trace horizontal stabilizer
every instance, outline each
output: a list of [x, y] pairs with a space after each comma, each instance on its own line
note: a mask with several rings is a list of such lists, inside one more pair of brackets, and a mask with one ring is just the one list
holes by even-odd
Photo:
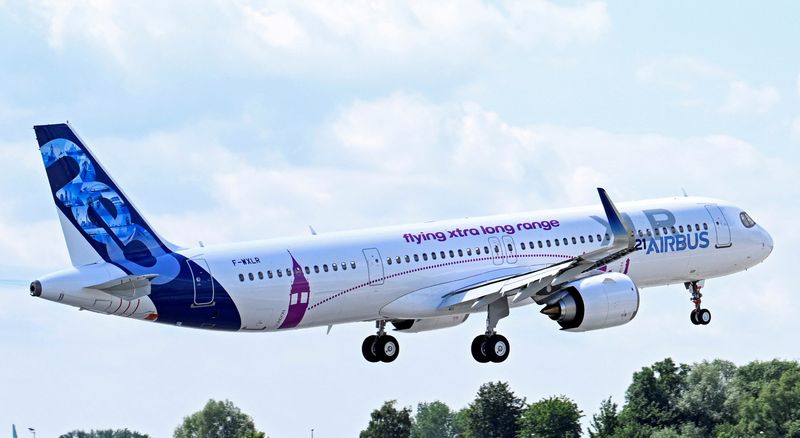
[[151, 294], [151, 281], [159, 274], [146, 274], [144, 275], [129, 275], [106, 282], [88, 287], [94, 289], [96, 289], [122, 299], [131, 301]]

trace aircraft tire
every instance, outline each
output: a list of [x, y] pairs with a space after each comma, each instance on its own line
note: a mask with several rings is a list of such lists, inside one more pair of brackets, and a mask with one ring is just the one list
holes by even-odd
[[507, 339], [503, 335], [495, 334], [489, 337], [485, 343], [484, 350], [489, 360], [495, 363], [500, 363], [506, 360], [510, 352], [510, 345]]
[[380, 361], [387, 363], [393, 362], [399, 356], [399, 343], [393, 336], [387, 335], [379, 337], [375, 345], [376, 355]]
[[362, 344], [362, 353], [365, 359], [370, 362], [374, 363], [380, 360], [378, 356], [374, 353], [373, 347], [376, 343], [377, 338], [376, 334], [366, 337]]
[[489, 358], [484, 354], [484, 345], [488, 338], [484, 335], [479, 335], [472, 341], [471, 348], [471, 352], [473, 357], [477, 362], [481, 363], [485, 363], [489, 362]]
[[711, 321], [711, 312], [707, 309], [701, 309], [698, 313], [696, 317], [697, 320], [699, 324], [704, 325], [708, 325]]
[[696, 310], [692, 310], [690, 314], [690, 319], [693, 325], [698, 325], [700, 324], [697, 318], [697, 315], [698, 311]]

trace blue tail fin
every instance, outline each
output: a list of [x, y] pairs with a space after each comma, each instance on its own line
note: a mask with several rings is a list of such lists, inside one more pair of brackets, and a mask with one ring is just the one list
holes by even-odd
[[104, 261], [112, 263], [131, 273], [142, 273], [153, 270], [160, 257], [173, 251], [176, 247], [163, 240], [149, 225], [68, 124], [34, 126], [38, 143], [73, 265], [78, 266]]

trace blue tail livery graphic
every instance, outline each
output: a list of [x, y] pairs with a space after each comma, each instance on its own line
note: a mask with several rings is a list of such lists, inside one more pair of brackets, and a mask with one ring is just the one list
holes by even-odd
[[[118, 267], [129, 275], [158, 274], [153, 280], [150, 298], [158, 309], [158, 321], [188, 326], [239, 329], [241, 323], [239, 313], [229, 295], [213, 277], [207, 266], [202, 266], [173, 251], [178, 248], [164, 240], [153, 230], [67, 123], [34, 127], [55, 204], [58, 208], [73, 264], [78, 265], [74, 255], [83, 253], [79, 260], [87, 260], [85, 240], [96, 253], [94, 262], [105, 261]], [[198, 287], [213, 287], [213, 301], [197, 307], [194, 302]], [[197, 278], [210, 278], [212, 283], [197, 285]], [[205, 271], [209, 275], [192, 275]]]

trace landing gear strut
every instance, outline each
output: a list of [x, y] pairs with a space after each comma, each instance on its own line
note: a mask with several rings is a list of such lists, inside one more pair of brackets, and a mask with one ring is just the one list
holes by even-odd
[[394, 337], [385, 333], [385, 320], [376, 321], [376, 326], [378, 330], [377, 334], [369, 336], [362, 342], [362, 353], [365, 359], [370, 362], [393, 362], [399, 354], [399, 343]]
[[508, 302], [506, 298], [502, 298], [488, 305], [487, 318], [487, 326], [485, 334], [477, 336], [473, 341], [471, 345], [471, 352], [473, 357], [477, 362], [484, 363], [490, 362], [499, 363], [506, 360], [510, 352], [510, 345], [507, 339], [503, 336], [496, 333], [495, 329], [498, 321], [509, 314]]
[[706, 325], [710, 323], [711, 319], [711, 312], [707, 309], [701, 308], [702, 294], [700, 290], [703, 286], [703, 281], [694, 281], [685, 283], [685, 287], [691, 291], [691, 300], [695, 307], [690, 314], [690, 320], [695, 325]]

